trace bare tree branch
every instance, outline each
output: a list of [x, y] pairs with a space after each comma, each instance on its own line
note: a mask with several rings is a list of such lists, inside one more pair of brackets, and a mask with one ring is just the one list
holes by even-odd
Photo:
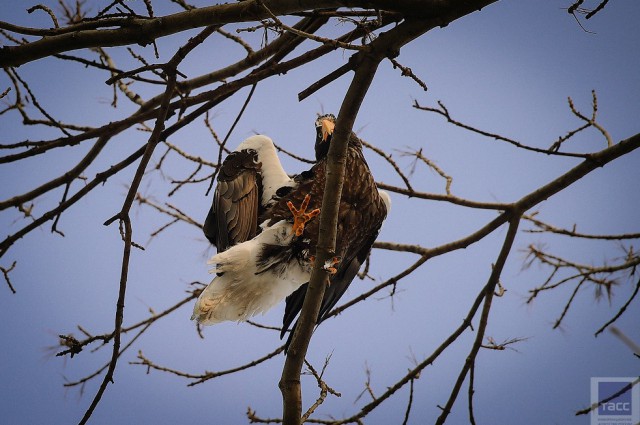
[[484, 297], [484, 301], [475, 341], [460, 373], [449, 398], [442, 410], [441, 414], [436, 421], [436, 425], [444, 424], [449, 413], [450, 413], [459, 391], [470, 369], [475, 363], [476, 357], [482, 344], [488, 322], [489, 313], [497, 284], [516, 236], [518, 227], [520, 220], [520, 216], [515, 216], [510, 223], [508, 231], [492, 272], [487, 283], [483, 289]]
[[[496, 0], [457, 2], [446, 0], [366, 1], [252, 0], [197, 8], [182, 0], [171, 0], [171, 8], [182, 11], [161, 17], [159, 3], [112, 0], [93, 12], [81, 2], [60, 2], [61, 13], [39, 4], [27, 10], [45, 12], [51, 20], [40, 29], [0, 21], [0, 34], [7, 42], [0, 50], [0, 58], [8, 83], [0, 89], [2, 119], [20, 119], [26, 134], [2, 142], [0, 162], [19, 169], [31, 159], [46, 160], [79, 151], [61, 172], [46, 180], [30, 179], [26, 190], [8, 188], [0, 207], [12, 225], [0, 243], [0, 258], [22, 238], [51, 221], [51, 231], [62, 235], [63, 217], [82, 200], [99, 198], [96, 189], [129, 171], [123, 201], [104, 224], [118, 223], [123, 245], [115, 311], [114, 323], [100, 334], [78, 324], [80, 335], [60, 334], [56, 354], [67, 359], [85, 357], [105, 347], [111, 348], [109, 361], [101, 361], [88, 375], [64, 384], [84, 391], [86, 382], [105, 374], [80, 423], [86, 423], [100, 402], [125, 351], [140, 343], [140, 335], [200, 295], [202, 284], [195, 281], [182, 299], [170, 303], [164, 311], [126, 325], [125, 310], [132, 248], [143, 248], [134, 241], [134, 203], [156, 218], [147, 232], [149, 241], [168, 237], [168, 229], [201, 232], [202, 224], [180, 200], [193, 188], [200, 189], [214, 182], [231, 136], [246, 107], [261, 94], [256, 85], [272, 77], [305, 70], [336, 50], [344, 55], [341, 63], [321, 71], [298, 96], [303, 99], [353, 70], [352, 81], [343, 99], [331, 147], [314, 272], [279, 382], [283, 401], [283, 418], [261, 418], [250, 407], [246, 414], [251, 423], [277, 423], [362, 424], [367, 416], [405, 388], [407, 397], [402, 424], [410, 423], [422, 374], [456, 342], [462, 344], [468, 355], [448, 384], [451, 388], [436, 423], [445, 423], [458, 400], [466, 396], [460, 391], [467, 381], [468, 422], [475, 424], [477, 373], [483, 365], [483, 355], [497, 355], [526, 338], [493, 339], [488, 317], [506, 288], [499, 282], [522, 219], [531, 224], [523, 232], [586, 243], [612, 241], [622, 253], [619, 257], [590, 264], [588, 259], [566, 257], [540, 243], [528, 245], [526, 265], [543, 265], [543, 282], [531, 290], [528, 302], [561, 287], [569, 290], [555, 326], [560, 326], [586, 288], [593, 289], [596, 297], [613, 297], [614, 290], [624, 285], [626, 299], [619, 300], [610, 318], [594, 334], [611, 329], [640, 293], [636, 272], [640, 257], [632, 244], [640, 235], [626, 228], [613, 235], [543, 222], [532, 209], [600, 168], [640, 147], [640, 133], [616, 143], [597, 117], [599, 104], [594, 90], [589, 113], [583, 113], [568, 97], [569, 115], [579, 123], [550, 141], [530, 144], [461, 121], [440, 102], [434, 108], [414, 102], [414, 108], [439, 115], [450, 125], [522, 150], [581, 161], [577, 165], [537, 189], [504, 203], [453, 195], [453, 174], [415, 147], [383, 149], [374, 143], [363, 143], [392, 167], [398, 186], [378, 181], [377, 185], [417, 209], [443, 201], [446, 208], [488, 217], [456, 239], [433, 246], [415, 234], [405, 244], [394, 240], [376, 241], [360, 275], [362, 289], [326, 314], [331, 318], [366, 300], [390, 300], [393, 309], [397, 297], [430, 259], [467, 248], [509, 227], [488, 276], [468, 289], [477, 294], [461, 315], [462, 322], [427, 355], [411, 358], [411, 367], [383, 387], [374, 381], [367, 365], [364, 389], [355, 401], [360, 405], [341, 419], [322, 413], [338, 393], [323, 379], [329, 360], [319, 372], [305, 359], [327, 278], [321, 266], [335, 250], [337, 213], [348, 137], [380, 63], [388, 59], [399, 71], [394, 78], [410, 77], [422, 91], [428, 86], [415, 72], [396, 59], [402, 47], [434, 28], [441, 27], [490, 4]], [[15, 67], [45, 58], [72, 67], [85, 67], [108, 83], [109, 117], [93, 126], [59, 120], [60, 111], [51, 108], [28, 73]], [[185, 379], [188, 387], [250, 369], [280, 355], [284, 345], [227, 370], [188, 372], [181, 365], [163, 366], [139, 352], [132, 364]], [[195, 57], [193, 49], [208, 40], [229, 47], [235, 56], [199, 74], [187, 76], [185, 58]], [[567, 151], [566, 145], [591, 129], [607, 147], [599, 152]], [[569, 14], [590, 18], [604, 9], [608, 1], [576, 1], [568, 9]], [[438, 193], [427, 192], [414, 173], [418, 166], [432, 170], [444, 184]], [[200, 33], [171, 51], [169, 60], [159, 58], [167, 49], [161, 38], [195, 29]], [[181, 137], [187, 127], [197, 125], [212, 137], [202, 145], [187, 144]], [[389, 268], [381, 278], [374, 266], [381, 256], [401, 255], [412, 262]], [[277, 146], [278, 151], [306, 165], [314, 162], [290, 143]], [[300, 376], [309, 373], [319, 388], [304, 404]], [[0, 269], [11, 292], [15, 294], [16, 266], [22, 257]], [[240, 111], [221, 129], [214, 106]], [[248, 322], [250, 332], [281, 331], [278, 326]], [[152, 176], [160, 177], [161, 196], [152, 187]], [[201, 153], [200, 147], [218, 152], [217, 158]], [[118, 139], [128, 139], [129, 144], [117, 151]], [[633, 350], [634, 342], [619, 336]], [[194, 330], [203, 338], [200, 325]], [[230, 99], [241, 102], [230, 107]], [[125, 170], [135, 162], [136, 170]]]
[[15, 267], [17, 263], [15, 260], [9, 268], [1, 267], [0, 268], [3, 274], [5, 281], [7, 284], [12, 293], [15, 295], [16, 291], [10, 280], [9, 274]]
[[132, 237], [132, 228], [129, 213], [142, 178], [153, 152], [159, 141], [165, 125], [170, 102], [177, 78], [177, 66], [189, 52], [208, 37], [216, 29], [213, 27], [207, 27], [195, 37], [191, 39], [185, 46], [181, 47], [168, 63], [165, 70], [168, 74], [168, 82], [165, 93], [165, 98], [162, 103], [153, 131], [150, 137], [126, 198], [120, 212], [112, 218], [106, 221], [105, 226], [118, 219], [123, 227], [120, 231], [123, 235], [124, 247], [122, 266], [114, 328], [113, 351], [108, 369], [97, 393], [79, 424], [85, 424], [92, 415], [104, 392], [109, 382], [113, 382], [113, 376], [119, 355], [121, 334], [123, 319], [131, 248], [133, 244]]

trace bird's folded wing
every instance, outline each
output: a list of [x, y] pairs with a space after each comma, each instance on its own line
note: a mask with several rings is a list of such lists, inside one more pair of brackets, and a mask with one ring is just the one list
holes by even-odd
[[257, 160], [257, 154], [251, 150], [243, 150], [230, 154], [222, 164], [211, 208], [206, 218], [203, 230], [208, 240], [217, 247], [218, 252], [224, 251], [231, 246], [248, 240], [256, 236], [257, 222], [258, 218], [260, 177], [260, 164]]

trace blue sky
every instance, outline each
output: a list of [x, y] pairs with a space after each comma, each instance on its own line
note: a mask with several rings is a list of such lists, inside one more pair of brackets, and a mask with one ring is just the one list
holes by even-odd
[[[406, 173], [412, 163], [398, 151], [419, 149], [453, 177], [452, 193], [475, 200], [512, 202], [578, 164], [576, 160], [534, 154], [448, 126], [441, 117], [411, 108], [414, 100], [432, 107], [440, 99], [456, 119], [543, 148], [580, 124], [567, 108], [568, 95], [582, 112], [591, 113], [591, 89], [598, 93], [599, 121], [617, 141], [639, 132], [640, 98], [638, 2], [613, 2], [581, 28], [564, 10], [571, 2], [502, 1], [426, 35], [402, 49], [398, 62], [410, 67], [430, 87], [427, 93], [384, 61], [354, 125], [360, 137], [392, 153]], [[59, 226], [65, 237], [49, 233], [50, 224], [20, 240], [0, 262], [4, 268], [17, 261], [11, 276], [17, 295], [0, 285], [0, 336], [4, 342], [0, 355], [0, 408], [3, 423], [77, 423], [100, 384], [96, 378], [80, 389], [65, 389], [62, 384], [93, 372], [107, 361], [111, 347], [65, 359], [53, 357], [46, 347], [56, 345], [57, 333], [77, 333], [77, 324], [97, 334], [112, 327], [122, 247], [116, 226], [105, 227], [101, 224], [120, 209], [133, 168], [116, 177], [62, 216]], [[589, 404], [590, 377], [637, 375], [639, 359], [607, 331], [595, 339], [593, 333], [612, 316], [631, 294], [635, 281], [622, 283], [611, 302], [595, 300], [591, 287], [580, 292], [560, 329], [551, 329], [573, 288], [564, 288], [525, 305], [529, 290], [543, 282], [549, 270], [536, 266], [523, 270], [527, 245], [543, 243], [552, 252], [589, 265], [623, 256], [622, 248], [612, 243], [581, 242], [520, 232], [501, 279], [508, 292], [496, 300], [486, 333], [497, 341], [518, 337], [528, 338], [505, 352], [481, 350], [476, 369], [475, 415], [479, 423], [584, 424], [589, 420], [573, 413]], [[355, 402], [371, 369], [371, 388], [378, 396], [408, 371], [414, 358], [426, 358], [460, 322], [491, 271], [507, 228], [503, 228], [470, 248], [432, 259], [399, 285], [397, 295], [360, 304], [317, 328], [308, 357], [317, 368], [331, 355], [324, 379], [343, 396], [329, 399], [318, 411], [321, 417], [351, 415], [367, 398]], [[284, 359], [282, 355], [248, 371], [187, 388], [187, 380], [129, 364], [140, 350], [157, 364], [194, 373], [227, 369], [268, 353], [280, 344], [276, 333], [229, 322], [204, 329], [204, 341], [195, 333], [188, 305], [151, 328], [121, 357], [115, 379], [93, 417], [93, 424], [245, 423], [248, 405], [264, 418], [280, 416], [280, 395], [277, 385]], [[134, 239], [146, 247], [132, 256], [125, 316], [127, 325], [147, 317], [150, 308], [160, 312], [182, 297], [192, 281], [209, 282], [205, 259], [213, 253], [197, 228], [183, 224], [173, 226], [151, 241], [148, 235], [167, 221], [148, 208], [136, 208], [133, 215]], [[311, 157], [316, 112], [337, 112], [350, 79], [346, 75], [299, 103], [297, 93], [347, 60], [350, 52], [338, 52], [309, 66], [258, 84], [253, 100], [229, 141], [233, 145], [257, 131], [301, 155]], [[635, 152], [600, 169], [538, 207], [539, 217], [562, 228], [574, 226], [586, 233], [638, 232], [640, 153]], [[136, 110], [121, 96], [119, 109], [109, 107], [111, 91], [101, 73], [49, 59], [18, 68], [44, 107], [61, 119], [91, 125], [121, 118]], [[409, 201], [393, 194], [393, 207], [379, 240], [435, 246], [466, 236], [496, 216], [493, 212], [479, 212], [442, 203]], [[431, 423], [446, 400], [475, 334], [467, 333], [417, 380], [410, 423]], [[60, 174], [86, 152], [89, 144], [0, 169], [2, 200]], [[202, 222], [210, 203], [203, 186], [186, 187], [167, 200], [168, 178], [186, 178], [192, 170], [174, 157], [167, 161], [164, 175], [149, 172], [140, 189], [144, 194], [173, 204]], [[191, 78], [239, 58], [244, 51], [220, 37], [195, 51], [180, 69]], [[144, 143], [147, 134], [131, 130], [116, 138], [87, 176], [92, 177]], [[213, 160], [218, 152], [201, 121], [171, 139], [185, 150]], [[25, 131], [17, 114], [0, 115], [1, 143], [58, 136], [38, 127]], [[0, 19], [34, 27], [50, 24], [45, 13], [24, 11], [35, 2], [11, 0], [0, 10]], [[402, 423], [408, 395], [406, 387], [364, 420], [369, 424]], [[376, 250], [371, 275], [381, 281], [398, 273], [417, 258]], [[224, 135], [248, 93], [248, 89], [211, 111], [213, 125]], [[415, 189], [442, 194], [445, 183], [432, 171], [418, 167], [412, 179]], [[640, 343], [640, 316], [637, 299], [617, 324], [629, 337]], [[595, 151], [606, 147], [599, 134], [591, 129], [568, 143], [572, 151]], [[401, 185], [399, 177], [371, 151], [365, 153], [378, 181]], [[5, 235], [25, 225], [14, 210], [0, 216]], [[164, 39], [158, 48], [165, 61], [187, 36]], [[467, 422], [466, 400], [462, 395], [449, 418], [451, 424]], [[303, 382], [307, 406], [317, 396], [316, 384], [309, 376]], [[258, 320], [263, 324], [279, 325], [282, 305]], [[58, 202], [62, 193], [55, 192], [36, 204], [36, 213]], [[370, 289], [371, 281], [355, 281], [345, 299]], [[293, 173], [305, 166], [285, 157], [285, 167]], [[165, 1], [155, 13], [178, 11]], [[0, 91], [10, 85], [5, 73], [1, 75]], [[146, 99], [157, 93], [135, 86]], [[152, 49], [135, 48], [153, 61]], [[249, 35], [257, 48], [259, 35]], [[330, 27], [326, 35], [344, 30]]]

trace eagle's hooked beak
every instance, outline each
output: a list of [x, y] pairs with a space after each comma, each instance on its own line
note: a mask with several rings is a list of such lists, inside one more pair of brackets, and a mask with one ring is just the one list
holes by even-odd
[[321, 122], [322, 140], [324, 142], [326, 141], [328, 137], [332, 135], [333, 132], [335, 127], [335, 123], [327, 119], [323, 119]]

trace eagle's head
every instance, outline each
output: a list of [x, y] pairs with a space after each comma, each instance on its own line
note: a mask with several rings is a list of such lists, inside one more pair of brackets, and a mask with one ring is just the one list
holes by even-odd
[[315, 152], [317, 161], [327, 156], [330, 144], [330, 142], [335, 126], [336, 117], [332, 114], [326, 114], [318, 117], [315, 123], [316, 131]]

